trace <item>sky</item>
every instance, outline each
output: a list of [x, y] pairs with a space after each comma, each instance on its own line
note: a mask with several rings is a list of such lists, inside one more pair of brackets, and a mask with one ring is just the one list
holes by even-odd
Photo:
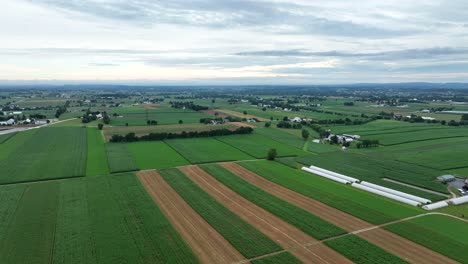
[[418, 82], [468, 82], [468, 0], [426, 0], [422, 1], [392, 0], [381, 1], [371, 0], [350, 1], [280, 0], [172, 0], [168, 1], [148, 0], [0, 0], [0, 80], [4, 81], [109, 82], [136, 82], [186, 84], [308, 84]]

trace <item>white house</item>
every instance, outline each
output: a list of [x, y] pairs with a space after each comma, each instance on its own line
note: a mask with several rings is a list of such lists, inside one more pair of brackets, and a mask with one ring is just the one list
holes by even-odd
[[295, 118], [290, 119], [290, 121], [295, 122], [302, 122], [302, 118], [298, 117], [293, 117]]
[[103, 115], [100, 113], [96, 115], [96, 118], [101, 119], [103, 118]]
[[432, 112], [428, 109], [424, 109], [424, 110], [419, 111], [422, 113], [428, 113]]
[[13, 119], [8, 119], [10, 120], [0, 122], [0, 125], [5, 125], [3, 126], [8, 125], [13, 125], [15, 124], [15, 120]]

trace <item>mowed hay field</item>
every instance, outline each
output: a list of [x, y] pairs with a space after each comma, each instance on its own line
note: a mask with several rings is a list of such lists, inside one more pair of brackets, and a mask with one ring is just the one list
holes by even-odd
[[86, 172], [87, 138], [87, 132], [85, 128], [63, 127], [58, 128], [42, 128], [20, 133], [2, 145], [0, 157], [0, 183], [7, 183], [22, 182], [80, 176], [84, 176]]
[[99, 177], [75, 179], [61, 181], [5, 186], [0, 186], [0, 214], [1, 218], [0, 233], [0, 258], [2, 263], [10, 264], [23, 263], [163, 263], [200, 263], [149, 196], [134, 175], [120, 175], [112, 177]]
[[133, 157], [137, 164], [138, 168], [142, 170], [147, 169], [162, 169], [191, 164], [187, 160], [163, 141], [152, 141], [150, 142], [139, 142], [131, 143], [127, 144], [129, 151]]
[[[225, 143], [213, 138], [195, 138], [193, 139], [176, 139], [166, 140], [165, 142], [174, 149], [185, 158], [192, 163], [203, 163], [210, 162], [225, 161], [246, 160], [253, 159], [253, 157]], [[232, 137], [230, 136], [224, 136], [227, 137]]]
[[306, 152], [290, 146], [281, 143], [272, 139], [266, 137], [259, 134], [253, 134], [251, 135], [234, 135], [230, 136], [218, 137], [217, 139], [238, 149], [256, 158], [266, 158], [269, 149], [275, 148], [279, 157], [292, 156], [304, 155]]

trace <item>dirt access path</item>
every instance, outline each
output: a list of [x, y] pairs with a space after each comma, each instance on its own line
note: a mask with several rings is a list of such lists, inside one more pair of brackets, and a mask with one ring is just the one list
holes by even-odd
[[320, 243], [310, 247], [305, 247], [302, 245], [317, 241], [312, 237], [260, 207], [250, 202], [221, 183], [199, 167], [195, 165], [179, 167], [179, 169], [205, 191], [230, 210], [238, 215], [247, 222], [289, 251], [304, 263], [352, 263], [352, 262], [323, 244]]
[[171, 188], [157, 172], [153, 171], [146, 171], [138, 172], [137, 175], [147, 191], [175, 228], [182, 237], [188, 244], [203, 263], [231, 263], [246, 260], [236, 249], [215, 230], [199, 215]]
[[451, 259], [395, 234], [380, 228], [373, 228], [373, 225], [346, 213], [303, 195], [272, 182], [254, 173], [235, 163], [228, 162], [226, 163], [219, 163], [224, 167], [248, 182], [292, 204], [299, 206], [329, 222], [338, 226], [350, 232], [353, 232], [360, 237], [412, 263], [419, 263], [423, 264], [432, 263], [437, 264], [442, 263], [446, 264], [459, 263]]

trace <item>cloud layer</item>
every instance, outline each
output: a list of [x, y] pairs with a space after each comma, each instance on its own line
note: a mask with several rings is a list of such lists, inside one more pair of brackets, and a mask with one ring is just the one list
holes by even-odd
[[144, 0], [20, 0], [16, 1], [1, 1], [0, 34], [8, 37], [0, 45], [0, 79], [7, 80], [53, 79], [64, 80], [122, 80], [201, 81], [234, 83], [247, 80], [253, 83], [324, 83], [414, 81], [468, 81], [465, 68], [468, 64], [468, 2], [459, 0], [446, 1], [432, 0], [411, 2], [399, 0], [380, 1], [366, 0], [358, 1], [254, 0], [180, 0], [166, 1]]

